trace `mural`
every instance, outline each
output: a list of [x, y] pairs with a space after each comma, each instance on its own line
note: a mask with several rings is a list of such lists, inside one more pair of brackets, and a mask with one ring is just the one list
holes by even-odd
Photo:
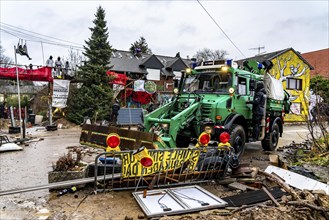
[[310, 68], [293, 50], [289, 50], [275, 58], [272, 61], [274, 65], [271, 71], [271, 75], [282, 82], [283, 86], [291, 96], [292, 104], [290, 113], [285, 116], [285, 121], [304, 121], [308, 116], [309, 89], [310, 75]]

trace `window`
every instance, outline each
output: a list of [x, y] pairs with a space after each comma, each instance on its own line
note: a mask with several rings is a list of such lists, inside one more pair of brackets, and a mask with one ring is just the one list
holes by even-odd
[[175, 76], [174, 78], [176, 79], [180, 79], [182, 74], [181, 72], [177, 71], [173, 71], [173, 72]]
[[239, 77], [238, 80], [238, 94], [242, 95], [246, 95], [247, 93], [246, 88], [247, 90], [246, 83], [246, 79], [244, 78]]
[[152, 69], [148, 68], [147, 70], [148, 74], [147, 76], [147, 80], [160, 80], [160, 70], [158, 69]]
[[287, 89], [302, 90], [302, 79], [288, 78], [287, 79]]
[[232, 86], [231, 73], [227, 72], [222, 72], [216, 71], [218, 72], [212, 71], [214, 72], [202, 72], [196, 75], [187, 76], [187, 77], [184, 82], [184, 87], [186, 92], [210, 93], [214, 93], [212, 92], [218, 93], [227, 94], [230, 87]]

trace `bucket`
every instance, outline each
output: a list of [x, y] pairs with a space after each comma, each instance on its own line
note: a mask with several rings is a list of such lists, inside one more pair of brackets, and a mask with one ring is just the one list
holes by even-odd
[[35, 123], [36, 125], [40, 125], [42, 123], [43, 117], [42, 115], [35, 115]]

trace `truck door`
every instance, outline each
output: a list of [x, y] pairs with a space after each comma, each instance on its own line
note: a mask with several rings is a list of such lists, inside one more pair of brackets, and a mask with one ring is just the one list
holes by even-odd
[[237, 76], [237, 78], [236, 83], [237, 81], [236, 89], [235, 98], [234, 96], [233, 102], [235, 109], [236, 112], [242, 115], [246, 118], [248, 119], [252, 117], [251, 109], [249, 105], [246, 104], [246, 102], [250, 96], [250, 92], [248, 86], [248, 79], [242, 76]]

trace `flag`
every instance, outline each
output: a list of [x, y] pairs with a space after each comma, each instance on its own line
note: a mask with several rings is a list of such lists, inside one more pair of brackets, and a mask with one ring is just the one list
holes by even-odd
[[69, 89], [70, 81], [68, 80], [54, 79], [53, 82], [53, 90], [52, 103], [52, 107], [63, 108], [65, 108], [67, 105], [67, 100], [69, 93]]

